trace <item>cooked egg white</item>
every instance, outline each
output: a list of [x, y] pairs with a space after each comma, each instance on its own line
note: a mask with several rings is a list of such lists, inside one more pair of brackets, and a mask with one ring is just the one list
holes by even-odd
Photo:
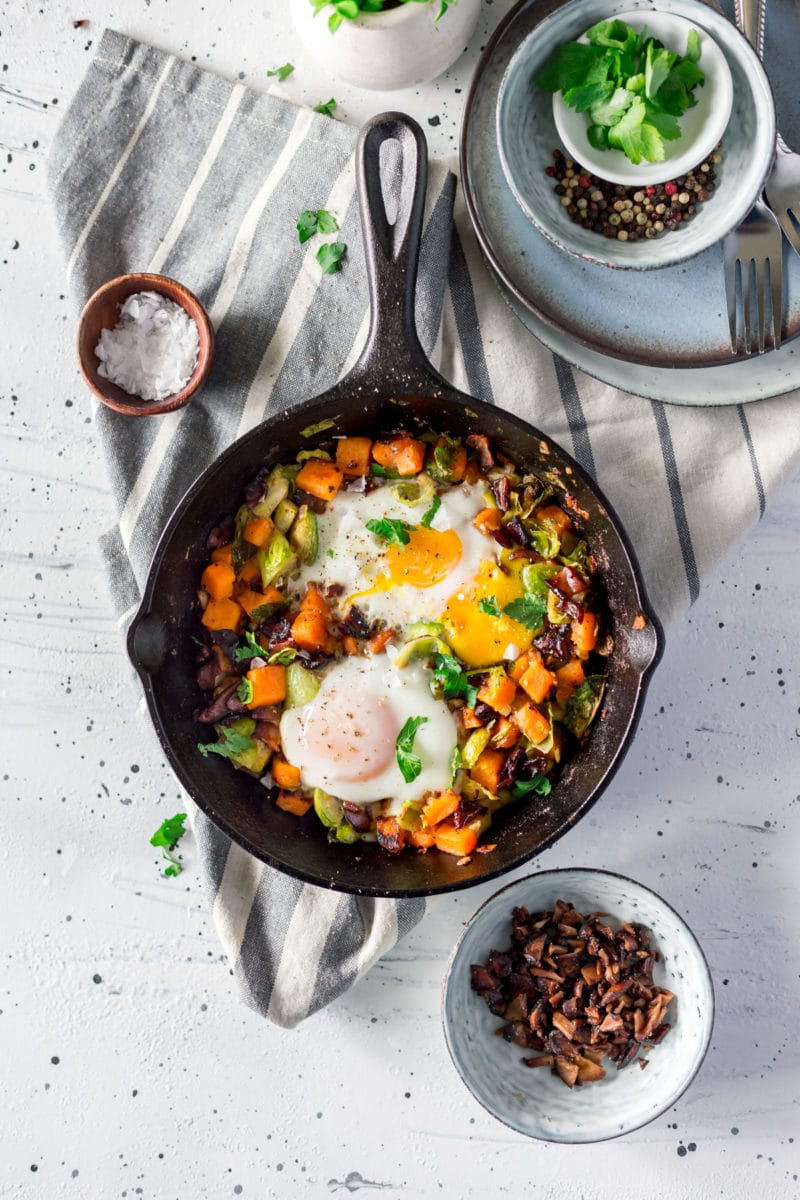
[[[450, 781], [450, 757], [457, 740], [457, 722], [444, 701], [433, 698], [429, 687], [430, 674], [416, 665], [397, 670], [388, 654], [368, 658], [352, 657], [333, 662], [323, 675], [319, 691], [310, 703], [283, 712], [280, 728], [283, 751], [289, 761], [300, 769], [303, 787], [320, 788], [342, 800], [364, 804], [392, 797], [394, 812], [405, 802], [421, 799], [427, 792], [447, 789]], [[405, 782], [396, 761], [396, 740], [409, 717], [427, 717], [416, 733], [412, 750], [421, 758], [422, 771], [412, 783]]]
[[[342, 613], [354, 602], [369, 620], [379, 618], [391, 625], [402, 626], [418, 620], [441, 620], [453, 647], [468, 665], [483, 666], [499, 660], [509, 645], [525, 650], [530, 644], [531, 633], [509, 617], [496, 618], [479, 610], [479, 599], [495, 597], [500, 609], [524, 593], [517, 573], [502, 571], [497, 558], [499, 547], [473, 525], [475, 516], [487, 505], [482, 485], [464, 484], [440, 494], [441, 503], [428, 529], [419, 524], [427, 504], [411, 506], [403, 502], [388, 485], [366, 494], [343, 491], [318, 519], [319, 549], [315, 564], [304, 568], [297, 581], [301, 591], [308, 582], [344, 585], [338, 603]], [[407, 545], [390, 543], [366, 529], [368, 521], [387, 517], [413, 525]]]

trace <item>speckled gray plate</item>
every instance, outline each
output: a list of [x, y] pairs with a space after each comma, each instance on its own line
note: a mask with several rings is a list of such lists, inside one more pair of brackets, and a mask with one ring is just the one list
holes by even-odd
[[[515, 311], [542, 341], [577, 366], [622, 389], [653, 398], [684, 404], [737, 404], [800, 387], [800, 344], [786, 340], [780, 351], [747, 361], [731, 360], [720, 247], [714, 247], [688, 262], [655, 272], [623, 275], [569, 256], [547, 241], [530, 223], [516, 201], [501, 168], [495, 126], [497, 95], [504, 72], [519, 43], [564, 0], [523, 0], [498, 27], [481, 60], [467, 104], [461, 138], [462, 179], [468, 209], [484, 253], [510, 295]], [[773, 0], [767, 20], [767, 68], [776, 93], [779, 126], [787, 137], [800, 134], [797, 104], [792, 104], [790, 82], [795, 67], [785, 41], [800, 34], [800, 21], [789, 0]], [[800, 335], [800, 260], [786, 249], [785, 258], [785, 338]]]
[[[493, 895], [471, 918], [453, 953], [445, 980], [442, 1006], [445, 1037], [455, 1067], [474, 1097], [496, 1118], [528, 1137], [567, 1143], [586, 1143], [622, 1136], [650, 1122], [674, 1104], [695, 1077], [706, 1054], [713, 1026], [714, 996], [710, 973], [700, 946], [685, 922], [665, 901], [640, 883], [610, 872], [582, 869], [545, 871], [514, 882]], [[470, 964], [485, 962], [489, 951], [509, 945], [512, 908], [523, 905], [531, 911], [552, 909], [557, 899], [570, 900], [580, 913], [605, 912], [615, 919], [641, 923], [651, 931], [652, 945], [663, 956], [654, 973], [655, 980], [675, 993], [669, 1016], [673, 1026], [662, 1043], [650, 1050], [646, 1070], [634, 1063], [620, 1071], [611, 1068], [602, 1081], [570, 1090], [546, 1068], [527, 1068], [522, 1061], [525, 1051], [494, 1034], [502, 1022], [470, 988]]]

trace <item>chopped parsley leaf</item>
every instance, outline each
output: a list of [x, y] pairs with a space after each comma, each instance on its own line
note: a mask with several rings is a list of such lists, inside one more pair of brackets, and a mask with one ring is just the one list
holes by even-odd
[[267, 71], [267, 77], [277, 77], [278, 81], [282, 83], [294, 72], [294, 68], [293, 64], [287, 62], [287, 63], [275, 69]]
[[422, 716], [408, 718], [397, 737], [395, 754], [397, 763], [405, 782], [411, 783], [420, 775], [422, 768], [421, 758], [413, 750], [414, 740], [419, 727], [428, 722], [429, 718]]
[[239, 699], [243, 704], [247, 705], [253, 700], [253, 686], [252, 681], [245, 677], [240, 682], [237, 687], [237, 695]]
[[366, 524], [366, 528], [375, 535], [383, 538], [390, 544], [394, 543], [403, 546], [407, 546], [410, 540], [409, 533], [414, 527], [399, 519], [385, 517], [380, 519], [371, 519]]
[[470, 707], [474, 707], [477, 699], [477, 688], [469, 682], [469, 678], [454, 655], [437, 653], [434, 657], [433, 676], [434, 681], [441, 687], [444, 698], [452, 698], [463, 697]]
[[546, 776], [538, 775], [533, 779], [528, 781], [522, 780], [517, 780], [513, 785], [511, 792], [512, 800], [519, 800], [527, 798], [531, 795], [534, 794], [544, 797], [550, 794], [552, 787], [550, 780]]
[[431, 504], [422, 517], [420, 523], [423, 527], [430, 528], [432, 521], [441, 506], [441, 499], [438, 494], [434, 494]]
[[483, 597], [479, 600], [479, 606], [480, 611], [487, 615], [498, 617], [502, 615], [495, 596]]
[[179, 860], [171, 853], [186, 831], [184, 825], [186, 818], [186, 813], [179, 813], [172, 817], [165, 819], [150, 839], [150, 845], [162, 849], [162, 856], [169, 864], [164, 871], [164, 875], [168, 877], [174, 877], [180, 874], [183, 868]]
[[198, 743], [198, 749], [205, 758], [210, 754], [217, 754], [225, 758], [230, 758], [241, 753], [249, 747], [252, 739], [227, 727], [222, 726], [219, 731], [221, 737], [220, 741], [204, 744]]
[[317, 252], [316, 257], [323, 274], [331, 274], [341, 270], [341, 262], [346, 252], [346, 244], [342, 242], [329, 242], [320, 246]]
[[504, 607], [503, 612], [514, 620], [531, 630], [538, 631], [543, 625], [547, 610], [547, 599], [543, 596], [529, 592], [521, 599], [513, 601]]
[[263, 657], [265, 654], [263, 647], [259, 644], [254, 635], [250, 630], [245, 633], [246, 646], [238, 647], [234, 652], [234, 661], [239, 662], [256, 657]]

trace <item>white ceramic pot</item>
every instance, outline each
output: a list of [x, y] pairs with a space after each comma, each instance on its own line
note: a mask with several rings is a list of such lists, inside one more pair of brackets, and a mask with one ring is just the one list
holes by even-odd
[[290, 0], [295, 26], [306, 47], [324, 67], [346, 82], [367, 90], [389, 91], [427, 82], [445, 71], [464, 51], [475, 28], [480, 11], [481, 0], [455, 0], [437, 22], [435, 18], [440, 6], [439, 0], [431, 0], [427, 3], [409, 2], [379, 13], [365, 14], [354, 20], [345, 20], [334, 34], [329, 31], [327, 20], [333, 8], [325, 8], [316, 16], [309, 0]]

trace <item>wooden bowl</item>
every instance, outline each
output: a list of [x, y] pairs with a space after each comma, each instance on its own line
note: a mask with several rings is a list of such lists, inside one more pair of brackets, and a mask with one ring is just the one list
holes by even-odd
[[[147, 273], [130, 273], [111, 280], [102, 286], [89, 298], [80, 316], [77, 334], [77, 348], [81, 374], [93, 394], [104, 404], [123, 415], [136, 416], [151, 416], [173, 411], [185, 405], [204, 384], [212, 367], [215, 345], [215, 334], [207, 314], [198, 299], [181, 284], [165, 276]], [[144, 400], [126, 391], [99, 374], [100, 361], [95, 351], [102, 330], [112, 328], [117, 324], [121, 305], [132, 295], [142, 291], [154, 291], [180, 305], [196, 323], [199, 336], [198, 360], [190, 379], [182, 390], [162, 400]]]

